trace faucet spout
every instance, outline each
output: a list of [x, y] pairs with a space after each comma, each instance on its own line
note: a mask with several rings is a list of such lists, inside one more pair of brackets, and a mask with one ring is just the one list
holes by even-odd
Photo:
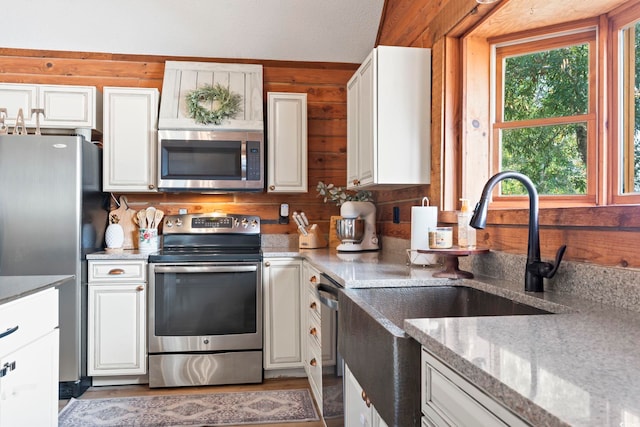
[[525, 291], [538, 292], [544, 292], [543, 277], [550, 278], [554, 276], [562, 259], [566, 246], [562, 246], [558, 251], [555, 265], [541, 261], [540, 254], [539, 225], [539, 200], [537, 191], [532, 181], [526, 175], [513, 171], [504, 171], [498, 173], [489, 179], [486, 183], [479, 201], [470, 222], [471, 226], [477, 229], [484, 229], [486, 225], [487, 214], [493, 188], [501, 181], [507, 179], [515, 179], [521, 182], [524, 186], [528, 193], [529, 199], [529, 217], [528, 238], [527, 259], [525, 275]]

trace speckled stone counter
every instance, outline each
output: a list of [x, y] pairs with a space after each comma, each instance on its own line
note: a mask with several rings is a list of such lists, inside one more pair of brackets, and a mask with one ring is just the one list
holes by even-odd
[[87, 260], [120, 260], [124, 259], [133, 260], [138, 259], [147, 260], [147, 259], [151, 253], [147, 252], [141, 252], [137, 250], [124, 250], [117, 252], [111, 252], [103, 251], [85, 255]]
[[36, 275], [32, 276], [0, 276], [0, 305], [11, 301], [63, 283], [73, 278], [73, 275]]
[[[432, 274], [440, 267], [407, 266], [404, 254], [372, 253], [344, 254], [322, 250], [292, 250], [272, 248], [265, 251], [265, 258], [283, 256], [301, 256], [345, 286], [345, 294], [350, 295], [350, 288], [402, 286], [462, 285], [476, 288], [550, 311], [551, 315], [422, 319], [405, 319], [403, 331], [427, 348], [430, 352], [513, 412], [535, 426], [640, 426], [640, 358], [638, 351], [640, 340], [640, 313], [562, 292], [526, 293], [522, 284], [483, 277], [470, 280], [433, 279]], [[628, 299], [635, 300], [636, 295], [628, 295]]]

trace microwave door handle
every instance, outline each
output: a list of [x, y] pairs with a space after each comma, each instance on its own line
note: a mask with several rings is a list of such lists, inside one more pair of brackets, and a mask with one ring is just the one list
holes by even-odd
[[159, 273], [226, 273], [249, 272], [253, 272], [257, 271], [257, 265], [248, 265], [246, 266], [154, 266], [154, 272]]
[[246, 181], [247, 177], [247, 141], [243, 140], [241, 144], [241, 179], [242, 181]]

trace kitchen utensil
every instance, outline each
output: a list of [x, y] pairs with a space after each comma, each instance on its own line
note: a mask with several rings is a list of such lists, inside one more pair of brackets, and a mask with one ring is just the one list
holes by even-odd
[[304, 212], [300, 212], [300, 217], [301, 217], [305, 227], [309, 226], [309, 222], [305, 213]]
[[158, 226], [161, 222], [162, 219], [164, 215], [164, 213], [162, 210], [158, 209], [156, 209], [154, 216], [153, 227], [151, 228], [158, 228]]
[[150, 207], [146, 209], [146, 228], [153, 228], [153, 224], [155, 215], [156, 208], [152, 207]]
[[306, 236], [308, 233], [306, 229], [303, 221], [301, 217], [298, 213], [294, 211], [292, 215], [292, 216], [294, 220], [298, 226], [298, 229], [302, 235]]
[[146, 210], [144, 209], [142, 209], [137, 212], [136, 216], [138, 220], [138, 226], [141, 228], [146, 228]]

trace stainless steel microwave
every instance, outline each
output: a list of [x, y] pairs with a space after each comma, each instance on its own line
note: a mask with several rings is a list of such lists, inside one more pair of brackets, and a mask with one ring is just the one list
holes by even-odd
[[262, 131], [218, 131], [196, 130], [158, 130], [158, 188], [162, 191], [226, 192], [237, 191], [264, 191], [264, 139]]

